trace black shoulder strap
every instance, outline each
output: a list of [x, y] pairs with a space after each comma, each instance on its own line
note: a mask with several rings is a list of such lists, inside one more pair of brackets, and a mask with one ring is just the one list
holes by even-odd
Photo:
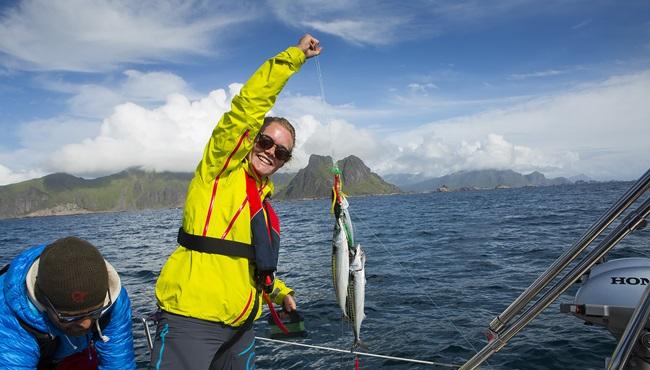
[[181, 226], [178, 233], [177, 242], [184, 247], [199, 252], [246, 258], [255, 261], [255, 254], [254, 247], [249, 244], [230, 240], [187, 234]]
[[0, 271], [0, 275], [1, 275], [7, 272], [10, 266], [10, 264], [7, 264], [1, 268]]
[[48, 333], [43, 333], [30, 326], [20, 318], [16, 317], [22, 328], [33, 336], [39, 345], [40, 357], [39, 363], [37, 369], [48, 369], [52, 367], [54, 355], [59, 345], [59, 338], [53, 336]]
[[[113, 309], [113, 307], [109, 307], [111, 308], [103, 314], [102, 315], [98, 320], [99, 320], [99, 325], [102, 330], [106, 327], [107, 327], [110, 322]], [[97, 332], [97, 328], [93, 324], [93, 332]]]

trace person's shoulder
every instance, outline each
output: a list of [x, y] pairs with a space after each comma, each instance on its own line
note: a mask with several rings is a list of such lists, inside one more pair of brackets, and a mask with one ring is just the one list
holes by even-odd
[[23, 322], [9, 306], [6, 301], [3, 293], [0, 291], [0, 363], [6, 364], [2, 359], [4, 358], [3, 354], [8, 356], [14, 354], [16, 360], [21, 360], [18, 358], [29, 354], [34, 350], [38, 350], [37, 339], [33, 333], [41, 333], [36, 329], [31, 329], [32, 333], [27, 328], [31, 328], [28, 324]]
[[31, 246], [27, 248], [22, 251], [10, 262], [10, 266], [16, 266], [23, 265], [28, 263], [30, 264], [40, 256], [46, 246], [44, 243], [39, 245]]

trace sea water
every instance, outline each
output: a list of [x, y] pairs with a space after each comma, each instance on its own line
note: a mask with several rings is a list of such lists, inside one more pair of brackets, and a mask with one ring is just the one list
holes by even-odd
[[[462, 364], [485, 345], [484, 331], [492, 319], [499, 314], [589, 227], [632, 184], [628, 183], [599, 183], [578, 185], [460, 192], [358, 197], [350, 197], [350, 213], [356, 229], [356, 238], [366, 252], [366, 317], [360, 335], [372, 353], [452, 364]], [[182, 209], [0, 220], [0, 264], [4, 265], [23, 249], [69, 235], [76, 235], [91, 241], [118, 270], [132, 301], [134, 317], [143, 317], [155, 310], [154, 285], [161, 267], [174, 248]], [[330, 264], [333, 223], [329, 200], [274, 202], [281, 219], [282, 243], [278, 275], [295, 289], [298, 306], [304, 315], [308, 336], [296, 342], [348, 350], [353, 342], [352, 330], [342, 320], [332, 287]], [[614, 338], [603, 328], [585, 325], [575, 317], [559, 313], [559, 303], [570, 302], [576, 289], [575, 285], [548, 308], [483, 366], [492, 369], [601, 369], [616, 345]], [[348, 369], [354, 367], [351, 354], [275, 344], [258, 340], [256, 345], [257, 369]], [[628, 236], [611, 254], [610, 258], [650, 255], [650, 233], [647, 229]], [[431, 367], [385, 359], [360, 357], [360, 367], [367, 369], [385, 368], [398, 369]], [[142, 324], [134, 323], [138, 368], [146, 368], [149, 357]], [[268, 323], [259, 319], [254, 328], [258, 336], [268, 336]]]

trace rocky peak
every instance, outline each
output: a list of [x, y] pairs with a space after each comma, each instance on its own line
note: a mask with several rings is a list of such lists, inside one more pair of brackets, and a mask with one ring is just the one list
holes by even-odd
[[[298, 172], [288, 185], [276, 195], [276, 198], [293, 199], [316, 198], [329, 197], [333, 181], [333, 174], [331, 170], [333, 166], [333, 160], [330, 156], [311, 155], [308, 166]], [[398, 188], [384, 181], [367, 167], [360, 158], [352, 155], [337, 162], [338, 167], [342, 173], [344, 192], [350, 195], [369, 194], [383, 194], [400, 192]]]
[[357, 183], [368, 177], [372, 175], [371, 169], [367, 167], [361, 159], [353, 155], [351, 155], [339, 161], [338, 160], [337, 165], [344, 175], [344, 181], [347, 183]]

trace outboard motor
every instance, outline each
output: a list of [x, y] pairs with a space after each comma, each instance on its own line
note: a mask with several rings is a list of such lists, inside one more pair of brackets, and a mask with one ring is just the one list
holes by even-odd
[[[650, 258], [623, 258], [613, 260], [594, 266], [582, 279], [582, 284], [575, 296], [573, 304], [561, 304], [561, 312], [570, 313], [589, 324], [603, 326], [619, 340], [625, 329], [645, 289], [650, 283]], [[650, 370], [650, 326], [647, 322], [636, 343], [626, 368], [632, 370]]]

